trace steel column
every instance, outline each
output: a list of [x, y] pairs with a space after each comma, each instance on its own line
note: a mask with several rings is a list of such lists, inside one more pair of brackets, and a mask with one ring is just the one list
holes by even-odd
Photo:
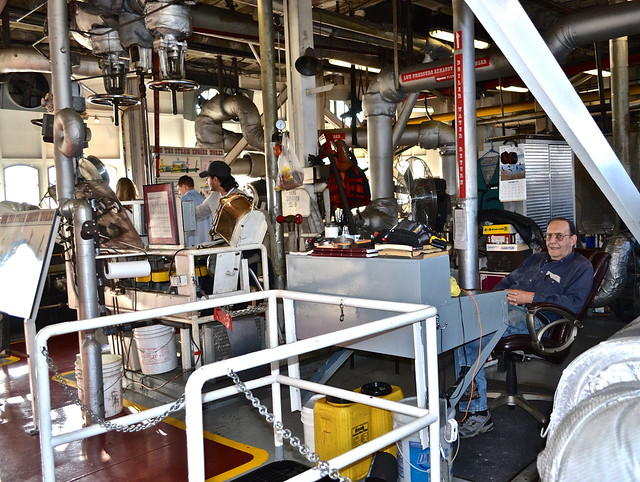
[[455, 42], [454, 50], [455, 110], [456, 143], [458, 174], [458, 192], [462, 216], [458, 216], [456, 221], [464, 223], [464, 232], [457, 228], [458, 233], [465, 232], [464, 239], [457, 238], [454, 247], [458, 250], [459, 268], [459, 282], [464, 289], [479, 289], [478, 243], [477, 228], [477, 161], [476, 118], [476, 90], [474, 38], [474, 19], [472, 13], [462, 0], [453, 0]]

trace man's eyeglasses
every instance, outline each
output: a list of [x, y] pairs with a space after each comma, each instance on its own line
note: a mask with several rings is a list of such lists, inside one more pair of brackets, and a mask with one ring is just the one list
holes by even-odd
[[572, 234], [554, 233], [546, 233], [545, 237], [546, 237], [547, 242], [555, 238], [556, 241], [562, 241], [565, 237], [569, 237], [573, 235]]

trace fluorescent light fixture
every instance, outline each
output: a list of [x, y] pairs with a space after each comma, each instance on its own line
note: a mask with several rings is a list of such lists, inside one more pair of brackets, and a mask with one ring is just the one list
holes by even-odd
[[[596, 76], [598, 75], [598, 70], [596, 69], [593, 69], [582, 72], [585, 74]], [[611, 76], [611, 72], [606, 70], [602, 70], [602, 76], [605, 77], [609, 77]]]
[[381, 69], [373, 67], [369, 67], [357, 64], [352, 64], [352, 63], [335, 59], [329, 59], [329, 63], [333, 65], [342, 67], [349, 68], [354, 65], [356, 69], [367, 71], [374, 73], [379, 73]]
[[431, 106], [430, 105], [425, 107], [424, 105], [415, 105], [413, 109], [414, 112], [423, 112], [429, 115], [433, 115], [435, 113], [435, 109]]
[[529, 92], [529, 89], [525, 87], [513, 86], [505, 86], [507, 87], [496, 86], [497, 90], [502, 90], [503, 92], [507, 92], [524, 93]]
[[[430, 36], [439, 40], [454, 43], [454, 36], [452, 32], [446, 30], [438, 29], [434, 29], [429, 32]], [[481, 50], [487, 49], [490, 47], [490, 43], [478, 39], [474, 39], [474, 48]]]

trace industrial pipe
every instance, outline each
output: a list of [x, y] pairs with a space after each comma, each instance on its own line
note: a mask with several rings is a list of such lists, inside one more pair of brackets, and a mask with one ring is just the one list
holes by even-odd
[[[10, 48], [0, 50], [0, 74], [16, 72], [29, 72], [52, 73], [52, 63], [45, 57], [34, 49], [22, 48]], [[88, 56], [79, 56], [79, 64], [71, 66], [71, 70], [75, 75], [88, 76], [97, 76], [102, 75], [102, 71], [99, 65], [97, 58]], [[62, 39], [57, 39], [60, 44]]]
[[274, 262], [275, 278], [275, 287], [280, 289], [285, 287], [285, 260], [284, 237], [282, 224], [276, 222], [276, 217], [282, 214], [282, 201], [281, 194], [275, 190], [278, 173], [277, 159], [275, 155], [273, 135], [274, 135], [277, 112], [275, 66], [275, 37], [273, 21], [273, 0], [259, 0], [258, 5], [258, 17], [260, 45], [260, 62], [263, 99], [264, 135], [264, 148], [266, 163], [267, 202], [272, 224], [275, 228], [275, 258]]

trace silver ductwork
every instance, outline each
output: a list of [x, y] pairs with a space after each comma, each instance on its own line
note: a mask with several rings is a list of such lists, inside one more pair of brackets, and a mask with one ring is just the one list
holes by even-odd
[[629, 278], [629, 267], [635, 263], [634, 249], [637, 247], [637, 241], [629, 234], [620, 233], [609, 238], [604, 250], [610, 254], [611, 258], [607, 272], [602, 282], [599, 290], [592, 303], [591, 307], [602, 307], [607, 305], [621, 295], [626, 285]]
[[[264, 132], [259, 111], [255, 105], [248, 97], [241, 95], [217, 95], [203, 104], [201, 112], [195, 119], [195, 132], [198, 147], [216, 148], [228, 152], [240, 139], [244, 138], [250, 146], [259, 151], [264, 151]], [[230, 163], [231, 168], [234, 175], [246, 175], [252, 177], [264, 177], [266, 173], [264, 155], [255, 153], [250, 153], [236, 159]], [[222, 122], [231, 120], [239, 120], [242, 134], [227, 130], [222, 127]]]
[[[16, 72], [27, 72], [52, 73], [51, 64], [49, 60], [34, 49], [22, 48], [0, 49], [0, 74], [4, 74]], [[72, 74], [83, 76], [98, 76], [103, 74], [97, 58], [86, 56], [80, 56], [78, 65], [71, 65]]]
[[576, 12], [555, 23], [544, 38], [551, 52], [559, 62], [565, 59], [569, 53], [579, 46], [640, 33], [640, 2], [624, 2], [613, 5], [604, 6]]
[[[400, 70], [396, 79], [392, 70], [384, 69], [369, 86], [363, 100], [363, 108], [369, 128], [368, 141], [370, 160], [370, 174], [373, 199], [392, 195], [392, 120], [395, 115], [396, 104], [404, 99], [408, 93], [442, 88], [453, 84], [453, 63], [449, 60], [410, 66]], [[605, 7], [590, 9], [568, 16], [551, 29], [548, 35], [549, 46], [555, 57], [561, 60], [572, 50], [579, 45], [621, 36], [640, 34], [640, 2], [625, 2]], [[504, 56], [481, 53], [476, 58], [475, 65], [476, 81], [492, 79], [512, 73], [513, 69]]]
[[[625, 2], [586, 10], [569, 15], [552, 26], [545, 38], [546, 42], [555, 58], [560, 62], [565, 59], [570, 52], [579, 46], [618, 37], [640, 34], [640, 2]], [[400, 70], [398, 81], [399, 90], [406, 93], [424, 90], [432, 90], [453, 85], [453, 64], [451, 59], [410, 66]], [[514, 70], [504, 56], [480, 52], [476, 57], [476, 81], [482, 81], [513, 74]]]
[[[204, 103], [200, 114], [196, 119], [196, 135], [198, 146], [223, 148], [226, 152], [240, 137], [244, 137], [250, 146], [261, 152], [264, 148], [264, 132], [258, 109], [250, 99], [242, 95], [227, 96], [223, 95], [218, 95]], [[239, 120], [243, 136], [220, 128], [223, 121]], [[220, 147], [220, 141], [233, 140], [233, 144], [227, 147]], [[208, 130], [215, 127], [213, 136]]]

